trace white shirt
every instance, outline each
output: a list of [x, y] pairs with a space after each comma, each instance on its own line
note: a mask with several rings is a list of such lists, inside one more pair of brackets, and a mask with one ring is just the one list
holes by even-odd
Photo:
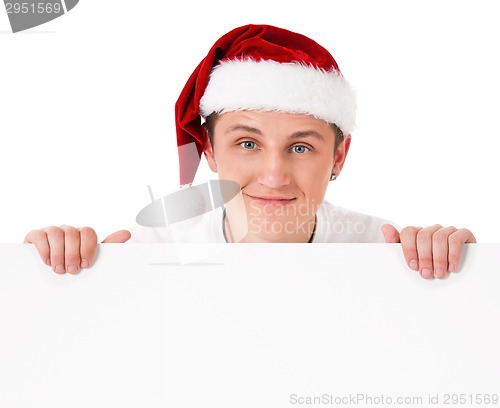
[[[317, 212], [317, 219], [316, 230], [313, 243], [386, 243], [380, 228], [383, 224], [393, 224], [386, 220], [335, 206], [325, 200]], [[151, 227], [136, 227], [131, 230], [132, 235], [128, 243], [226, 243], [223, 233], [223, 209], [220, 207], [214, 210], [197, 217], [161, 228]]]

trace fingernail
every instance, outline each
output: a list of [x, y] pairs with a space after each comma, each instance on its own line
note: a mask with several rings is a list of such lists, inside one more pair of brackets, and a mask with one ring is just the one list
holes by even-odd
[[437, 278], [441, 278], [444, 277], [445, 273], [443, 269], [441, 268], [436, 268], [434, 272], [434, 276]]
[[74, 273], [78, 272], [78, 267], [75, 265], [69, 265], [67, 268], [67, 272], [70, 273]]
[[55, 267], [55, 272], [57, 273], [61, 273], [65, 272], [64, 265], [60, 264]]
[[86, 259], [82, 259], [81, 262], [81, 267], [83, 268], [87, 268], [89, 265], [89, 261]]
[[50, 266], [51, 264], [50, 259], [48, 259], [45, 261], [46, 265]]
[[418, 270], [418, 265], [417, 261], [413, 260], [411, 260], [409, 264], [409, 267], [413, 270]]
[[426, 268], [421, 271], [421, 276], [424, 278], [429, 278], [431, 277], [431, 273], [430, 269], [429, 269]]
[[449, 263], [448, 271], [449, 270], [451, 272], [455, 272], [456, 268], [454, 263]]

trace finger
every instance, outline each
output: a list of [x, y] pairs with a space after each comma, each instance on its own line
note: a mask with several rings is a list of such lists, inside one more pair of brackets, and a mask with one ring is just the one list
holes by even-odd
[[81, 259], [80, 254], [80, 233], [75, 227], [64, 225], [60, 227], [64, 232], [64, 238], [65, 270], [71, 274], [75, 274], [79, 272], [80, 268]]
[[92, 228], [88, 227], [79, 228], [80, 238], [80, 251], [81, 261], [80, 266], [83, 268], [89, 267], [92, 263], [94, 259], [94, 256], [97, 245], [97, 234]]
[[432, 246], [433, 268], [433, 273], [435, 277], [440, 279], [444, 278], [447, 274], [448, 270], [448, 242], [449, 236], [457, 230], [455, 227], [446, 227], [438, 230], [433, 234], [432, 239]]
[[431, 227], [427, 227], [420, 230], [417, 235], [417, 246], [419, 269], [420, 273], [422, 277], [427, 279], [433, 277], [433, 266], [432, 243], [432, 238], [434, 233], [443, 227], [437, 224]]
[[65, 273], [65, 246], [64, 231], [58, 227], [53, 226], [42, 229], [46, 232], [50, 250], [50, 263], [54, 272], [61, 274]]
[[406, 227], [401, 230], [400, 236], [403, 253], [407, 264], [412, 270], [419, 271], [418, 256], [416, 239], [418, 232], [423, 228], [410, 226], [411, 227]]
[[448, 270], [451, 272], [456, 272], [458, 269], [460, 256], [462, 248], [464, 243], [476, 243], [476, 239], [474, 235], [467, 229], [459, 229], [448, 237], [449, 252], [448, 259], [449, 263]]
[[38, 252], [43, 262], [47, 265], [51, 266], [50, 255], [50, 250], [49, 243], [47, 237], [47, 232], [40, 230], [33, 230], [28, 233], [24, 239], [24, 243], [30, 243], [34, 245]]
[[129, 240], [131, 236], [131, 233], [127, 230], [120, 230], [110, 235], [103, 240], [102, 243], [123, 243]]
[[383, 235], [386, 242], [387, 243], [400, 243], [400, 235], [398, 231], [395, 227], [390, 224], [385, 224], [381, 227], [381, 231]]

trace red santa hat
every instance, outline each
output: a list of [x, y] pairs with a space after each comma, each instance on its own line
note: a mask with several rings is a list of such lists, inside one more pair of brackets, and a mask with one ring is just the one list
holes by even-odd
[[349, 134], [355, 128], [356, 101], [355, 94], [341, 73], [335, 60], [327, 50], [308, 37], [283, 29], [267, 25], [247, 25], [232, 30], [216, 41], [205, 58], [200, 63], [189, 78], [176, 103], [175, 113], [180, 170], [180, 185], [190, 185], [194, 179], [207, 138], [206, 133], [202, 125], [202, 117], [206, 117], [212, 113], [221, 113], [240, 110], [257, 110], [307, 114], [337, 125], [344, 134]]

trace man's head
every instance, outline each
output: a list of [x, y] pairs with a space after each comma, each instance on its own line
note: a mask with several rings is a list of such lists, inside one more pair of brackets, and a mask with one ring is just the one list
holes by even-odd
[[236, 181], [241, 187], [241, 195], [226, 206], [228, 222], [236, 241], [265, 242], [307, 242], [313, 234], [317, 210], [323, 201], [327, 186], [333, 174], [338, 175], [342, 169], [350, 144], [350, 133], [355, 125], [355, 94], [341, 73], [335, 60], [327, 50], [308, 37], [283, 29], [266, 25], [247, 25], [230, 31], [218, 40], [190, 77], [176, 104], [176, 120], [181, 176], [181, 184], [189, 184], [193, 181], [202, 151], [206, 156], [210, 168], [218, 173], [220, 179]]

